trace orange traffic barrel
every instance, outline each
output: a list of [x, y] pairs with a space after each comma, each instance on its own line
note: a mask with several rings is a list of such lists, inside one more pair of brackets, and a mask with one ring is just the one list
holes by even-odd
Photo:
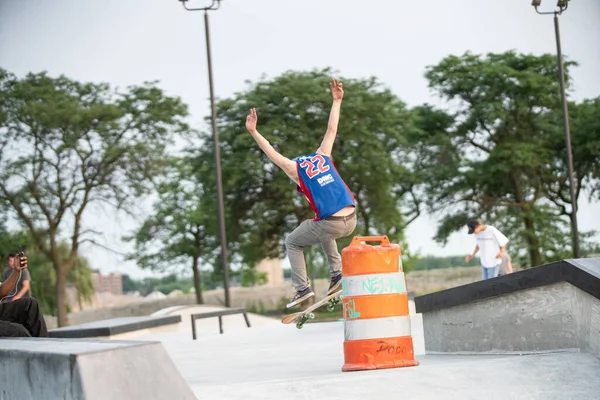
[[[420, 365], [414, 358], [414, 353], [405, 278], [402, 268], [400, 246], [389, 242], [388, 236], [373, 236], [371, 237], [354, 237], [350, 245], [342, 250], [342, 285], [344, 324], [344, 364], [341, 371], [367, 370]], [[382, 242], [376, 246], [366, 244], [366, 242]]]

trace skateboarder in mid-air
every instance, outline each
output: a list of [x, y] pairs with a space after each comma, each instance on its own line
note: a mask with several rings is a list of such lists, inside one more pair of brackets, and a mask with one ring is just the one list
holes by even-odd
[[331, 159], [332, 148], [336, 137], [343, 94], [342, 83], [333, 78], [330, 84], [333, 101], [326, 132], [320, 147], [313, 153], [296, 157], [293, 161], [278, 153], [264, 137], [257, 131], [257, 116], [255, 108], [251, 109], [246, 121], [246, 127], [261, 149], [271, 161], [284, 171], [297, 186], [297, 191], [303, 194], [316, 215], [314, 219], [304, 221], [286, 237], [285, 244], [292, 271], [292, 279], [296, 292], [291, 301], [287, 304], [287, 308], [297, 305], [315, 295], [308, 280], [303, 248], [320, 243], [329, 263], [331, 278], [327, 294], [333, 294], [341, 285], [341, 257], [337, 248], [336, 239], [348, 236], [354, 231], [357, 222], [356, 211], [356, 202], [352, 193], [337, 171]]

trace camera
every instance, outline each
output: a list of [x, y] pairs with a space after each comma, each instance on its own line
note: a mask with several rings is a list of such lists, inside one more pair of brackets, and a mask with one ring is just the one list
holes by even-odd
[[22, 268], [24, 263], [23, 259], [21, 259], [25, 256], [24, 251], [22, 246], [20, 246], [19, 249], [19, 251], [16, 255], [15, 260], [13, 265], [16, 267]]

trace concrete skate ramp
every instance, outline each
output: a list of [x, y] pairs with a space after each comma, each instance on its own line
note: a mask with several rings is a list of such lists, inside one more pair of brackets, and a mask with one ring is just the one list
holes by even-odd
[[160, 343], [152, 342], [77, 340], [59, 339], [21, 338], [21, 339], [0, 339], [0, 399], [5, 400], [15, 400], [32, 399], [39, 400], [54, 399], [69, 400], [138, 399], [153, 400], [176, 399], [197, 399]]
[[415, 298], [416, 311], [423, 314], [423, 324], [426, 350], [428, 354], [437, 352], [452, 353], [510, 352], [539, 352], [568, 349], [590, 353], [600, 359], [600, 258], [564, 260], [485, 281], [481, 281]]
[[161, 339], [166, 349], [199, 399], [222, 400], [345, 400], [408, 399], [429, 400], [452, 399], [505, 400], [597, 399], [600, 392], [600, 360], [589, 354], [574, 352], [561, 352], [531, 355], [431, 355], [415, 354], [420, 366], [369, 371], [341, 372], [344, 361], [344, 326], [342, 321], [309, 323], [300, 331], [291, 325], [280, 324], [252, 329], [241, 329], [230, 334], [204, 336], [193, 342], [190, 338], [182, 340], [173, 333], [149, 335]]

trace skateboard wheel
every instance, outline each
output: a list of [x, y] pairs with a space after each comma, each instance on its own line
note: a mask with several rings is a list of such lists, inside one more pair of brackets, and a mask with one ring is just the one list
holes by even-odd
[[334, 305], [331, 304], [327, 306], [327, 311], [330, 312], [334, 311]]
[[297, 329], [301, 329], [303, 328], [303, 324], [302, 322], [298, 322], [296, 325]]
[[308, 316], [308, 318], [312, 320], [312, 319], [316, 318], [315, 317], [314, 313], [309, 313]]

